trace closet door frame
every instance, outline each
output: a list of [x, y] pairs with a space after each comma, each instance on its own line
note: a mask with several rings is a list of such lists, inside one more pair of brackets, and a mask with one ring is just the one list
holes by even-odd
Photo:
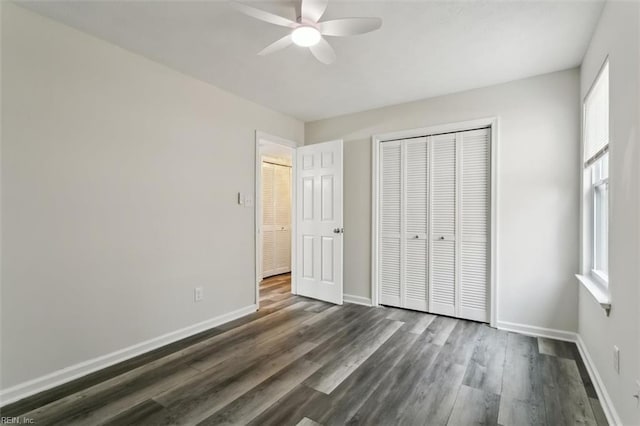
[[497, 215], [498, 195], [497, 174], [499, 166], [498, 150], [499, 130], [499, 117], [489, 117], [480, 119], [445, 124], [381, 134], [372, 136], [372, 203], [371, 256], [372, 260], [371, 273], [371, 306], [379, 306], [379, 294], [380, 288], [378, 280], [379, 268], [379, 196], [380, 172], [379, 167], [381, 143], [389, 141], [433, 135], [443, 133], [462, 132], [486, 127], [490, 128], [490, 204], [489, 235], [490, 241], [489, 266], [489, 310], [490, 326], [497, 327], [498, 309], [498, 237]]
[[261, 146], [266, 143], [280, 145], [290, 150], [291, 156], [291, 222], [290, 226], [291, 246], [291, 294], [297, 294], [297, 288], [295, 276], [296, 254], [296, 245], [295, 241], [296, 229], [296, 216], [297, 194], [295, 169], [296, 165], [296, 149], [299, 144], [293, 141], [289, 140], [257, 130], [255, 132], [255, 156], [254, 160], [255, 164], [254, 174], [255, 178], [254, 195], [254, 222], [255, 272], [254, 276], [255, 298], [255, 307], [259, 310], [259, 303], [260, 299], [259, 288], [262, 277], [262, 236], [261, 232], [262, 224], [262, 196], [261, 192], [262, 184], [262, 159]]

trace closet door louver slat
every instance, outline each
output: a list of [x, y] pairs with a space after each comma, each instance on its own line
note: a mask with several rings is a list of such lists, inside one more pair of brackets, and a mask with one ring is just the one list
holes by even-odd
[[381, 261], [379, 271], [380, 293], [380, 300], [382, 304], [394, 306], [401, 306], [400, 288], [401, 278], [401, 215], [402, 193], [402, 148], [399, 142], [384, 143], [381, 149], [380, 167], [381, 173], [380, 207], [381, 211], [380, 224], [380, 240], [379, 251]]
[[481, 129], [463, 133], [461, 144], [461, 180], [461, 234], [459, 267], [460, 271], [460, 302], [459, 317], [480, 321], [488, 321], [488, 291], [489, 239], [488, 234], [489, 230], [490, 170], [490, 129]]
[[428, 310], [428, 228], [429, 158], [427, 138], [418, 138], [406, 141], [406, 174], [405, 209], [406, 225], [405, 237], [406, 241], [405, 252], [405, 289], [403, 306], [407, 308], [424, 311]]
[[431, 270], [430, 312], [447, 315], [455, 315], [455, 283], [456, 277], [455, 264], [456, 252], [455, 248], [456, 220], [456, 134], [444, 134], [430, 137], [430, 143], [432, 156], [431, 215], [432, 220], [431, 235], [432, 246]]

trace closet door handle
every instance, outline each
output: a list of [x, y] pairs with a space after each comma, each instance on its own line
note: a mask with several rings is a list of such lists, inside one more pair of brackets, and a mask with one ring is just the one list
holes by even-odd
[[412, 238], [416, 239], [419, 239], [419, 235], [416, 235]]
[[438, 239], [443, 240], [445, 240], [445, 238], [446, 237], [442, 236]]

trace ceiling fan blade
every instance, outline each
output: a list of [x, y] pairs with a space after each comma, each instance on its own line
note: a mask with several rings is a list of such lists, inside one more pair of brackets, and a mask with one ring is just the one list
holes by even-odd
[[264, 49], [257, 54], [261, 56], [267, 55], [290, 46], [292, 43], [291, 35], [289, 34], [284, 37], [271, 44]]
[[327, 7], [328, 0], [301, 0], [301, 17], [305, 20], [310, 21], [314, 23], [318, 22], [324, 13]]
[[343, 19], [338, 19], [319, 23], [319, 30], [323, 35], [334, 36], [348, 36], [362, 34], [370, 32], [379, 29], [382, 24], [382, 20], [379, 18], [345, 18]]
[[230, 5], [239, 11], [247, 15], [262, 21], [281, 26], [292, 28], [296, 27], [298, 24], [292, 20], [247, 5], [239, 2], [233, 1], [229, 1]]
[[313, 55], [321, 62], [325, 64], [330, 64], [334, 62], [336, 58], [335, 52], [328, 42], [325, 39], [321, 38], [319, 42], [315, 45], [309, 47]]

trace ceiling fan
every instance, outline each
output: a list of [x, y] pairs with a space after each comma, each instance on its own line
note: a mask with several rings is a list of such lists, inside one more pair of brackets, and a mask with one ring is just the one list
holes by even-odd
[[289, 28], [291, 32], [260, 51], [257, 55], [266, 55], [285, 48], [293, 44], [304, 47], [308, 47], [312, 54], [322, 63], [329, 64], [335, 61], [336, 57], [334, 50], [323, 36], [334, 36], [339, 37], [363, 34], [376, 30], [381, 27], [383, 21], [379, 18], [369, 18], [365, 17], [353, 18], [345, 18], [319, 22], [326, 9], [328, 0], [300, 0], [300, 4], [296, 4], [296, 13], [298, 17], [296, 21], [235, 1], [229, 3], [238, 10], [254, 18], [273, 24]]

